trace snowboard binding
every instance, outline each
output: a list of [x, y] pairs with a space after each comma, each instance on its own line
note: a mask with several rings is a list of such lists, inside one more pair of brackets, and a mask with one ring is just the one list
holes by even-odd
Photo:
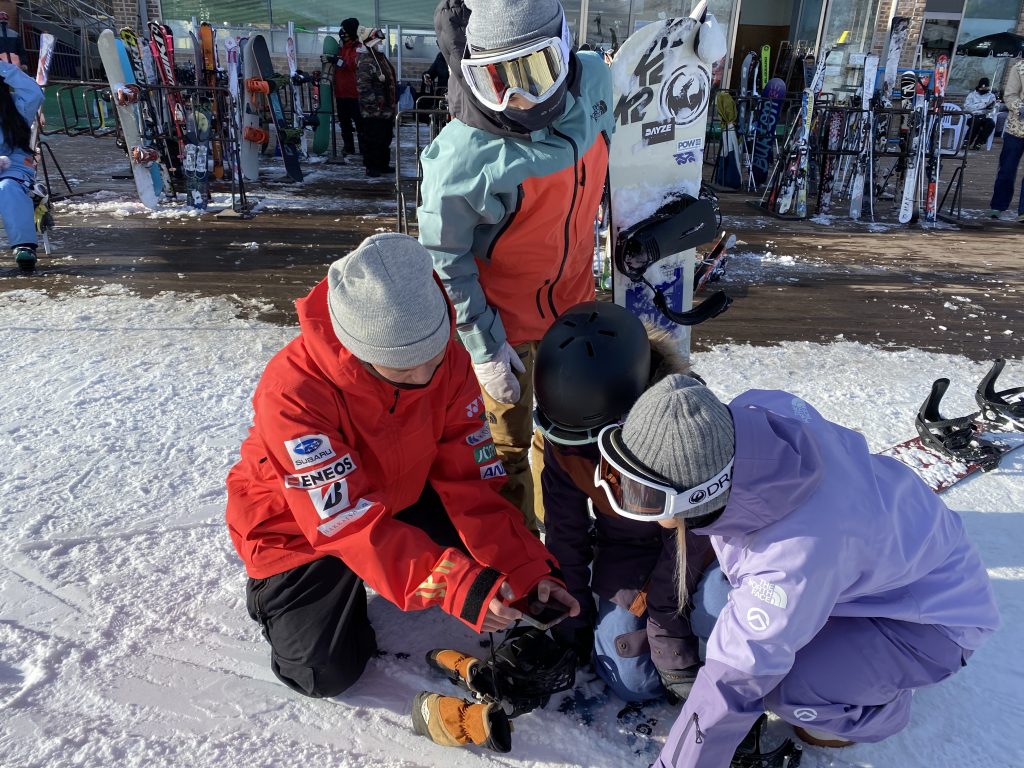
[[[544, 706], [552, 695], [568, 690], [575, 684], [577, 660], [574, 650], [559, 644], [544, 632], [531, 628], [514, 627], [493, 651], [485, 662], [454, 652], [439, 649], [428, 652], [426, 658], [428, 666], [445, 674], [450, 681], [486, 704], [498, 704], [510, 719]], [[454, 665], [446, 658], [446, 654], [456, 653]]]
[[1005, 359], [1001, 358], [995, 361], [989, 371], [980, 383], [976, 392], [976, 401], [980, 409], [981, 419], [999, 428], [1016, 431], [1024, 431], [1024, 387], [1017, 387], [999, 391], [995, 390], [996, 382], [1005, 365]]
[[789, 738], [785, 739], [782, 744], [772, 750], [766, 752], [761, 750], [761, 737], [767, 723], [767, 715], [762, 713], [738, 747], [730, 764], [730, 768], [798, 768], [802, 758], [802, 747]]
[[616, 238], [614, 258], [616, 268], [634, 283], [643, 283], [653, 292], [653, 304], [666, 318], [680, 325], [692, 326], [713, 318], [727, 309], [732, 300], [720, 290], [691, 310], [680, 312], [671, 309], [663, 291], [652, 284], [645, 276], [648, 269], [669, 255], [691, 249], [714, 238], [718, 226], [714, 205], [708, 198], [698, 199], [688, 195], [681, 195], [666, 203], [650, 217], [620, 232]]
[[1001, 454], [998, 448], [991, 443], [977, 437], [975, 423], [977, 413], [947, 419], [940, 415], [939, 408], [941, 400], [949, 386], [949, 379], [941, 378], [934, 381], [930, 392], [920, 408], [915, 421], [915, 426], [923, 445], [937, 452], [967, 463], [978, 464], [984, 472], [997, 468]]

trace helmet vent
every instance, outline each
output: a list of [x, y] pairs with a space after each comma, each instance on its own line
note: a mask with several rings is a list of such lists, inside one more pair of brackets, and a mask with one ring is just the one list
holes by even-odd
[[575, 337], [569, 337], [562, 342], [558, 347], [560, 350], [565, 348], [575, 341]]
[[615, 338], [618, 334], [615, 331], [606, 329], [602, 329], [597, 331], [598, 334], [604, 336]]
[[576, 323], [571, 320], [565, 318], [562, 322], [563, 325], [574, 328], [576, 327]]
[[590, 341], [586, 341], [585, 343], [587, 351], [588, 357], [594, 358], [595, 356], [593, 345]]
[[588, 322], [594, 322], [598, 317], [599, 316], [597, 312], [592, 312], [588, 318]]

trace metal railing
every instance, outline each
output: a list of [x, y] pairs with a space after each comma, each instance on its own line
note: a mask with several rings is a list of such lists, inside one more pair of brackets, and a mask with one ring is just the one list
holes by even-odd
[[102, 77], [103, 71], [99, 59], [96, 41], [100, 32], [107, 28], [116, 29], [115, 19], [107, 10], [86, 0], [23, 0], [19, 12], [19, 20], [27, 53], [37, 54], [39, 32], [49, 32], [56, 38], [57, 46], [52, 67], [56, 76], [89, 80]]

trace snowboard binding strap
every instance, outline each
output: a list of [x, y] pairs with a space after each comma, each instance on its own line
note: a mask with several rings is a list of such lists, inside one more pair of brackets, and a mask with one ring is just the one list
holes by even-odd
[[996, 446], [977, 437], [974, 423], [978, 413], [973, 413], [965, 416], [946, 419], [940, 415], [939, 408], [941, 400], [949, 386], [949, 379], [941, 378], [934, 381], [930, 392], [919, 410], [915, 422], [916, 429], [922, 442], [926, 447], [961, 461], [980, 465], [983, 471], [988, 471], [998, 466], [1000, 453]]
[[999, 391], [995, 390], [996, 382], [1005, 365], [1005, 359], [1001, 358], [995, 361], [989, 371], [980, 383], [976, 392], [976, 401], [981, 411], [981, 416], [985, 421], [1004, 429], [1016, 431], [1024, 431], [1024, 387], [1017, 387]]
[[767, 724], [767, 716], [762, 713], [738, 747], [730, 764], [730, 768], [798, 768], [801, 762], [803, 752], [801, 746], [794, 743], [792, 739], [787, 738], [776, 748], [766, 752], [761, 750], [761, 735]]

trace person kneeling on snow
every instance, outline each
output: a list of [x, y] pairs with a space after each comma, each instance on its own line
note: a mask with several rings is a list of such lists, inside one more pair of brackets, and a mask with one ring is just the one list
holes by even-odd
[[43, 92], [34, 79], [26, 74], [16, 65], [0, 60], [0, 215], [18, 266], [27, 271], [35, 268], [37, 240], [33, 201], [31, 193], [35, 180], [35, 161], [31, 145], [31, 127], [43, 102]]
[[745, 734], [766, 707], [796, 727], [797, 735], [814, 745], [835, 746], [883, 740], [907, 726], [913, 689], [935, 684], [957, 672], [1000, 623], [986, 571], [960, 520], [908, 467], [890, 458], [871, 454], [862, 435], [825, 420], [807, 402], [782, 391], [749, 391], [726, 405], [692, 378], [673, 374], [640, 396], [623, 424], [605, 428], [597, 439], [601, 457], [596, 479], [617, 513], [710, 537], [729, 588], [707, 646], [707, 659], [655, 765], [660, 768], [726, 768]]
[[313, 698], [340, 695], [358, 679], [378, 646], [367, 613], [366, 585], [405, 611], [437, 606], [478, 632], [501, 630], [522, 616], [507, 603], [532, 593], [558, 600], [575, 614], [579, 608], [557, 576], [557, 562], [539, 540], [527, 530], [518, 511], [498, 493], [505, 475], [484, 420], [483, 400], [467, 353], [454, 339], [454, 313], [432, 268], [429, 253], [412, 237], [391, 233], [375, 235], [329, 267], [328, 276], [297, 304], [301, 334], [270, 360], [253, 396], [254, 424], [241, 448], [241, 458], [228, 475], [227, 523], [232, 541], [248, 572], [247, 609], [271, 645], [271, 666], [276, 676], [291, 689]]
[[593, 484], [598, 459], [597, 436], [603, 427], [620, 421], [643, 391], [670, 374], [690, 371], [662, 331], [650, 330], [626, 308], [607, 302], [586, 302], [570, 308], [558, 318], [539, 343], [534, 371], [535, 421], [545, 438], [542, 484], [546, 521], [545, 543], [558, 560], [569, 591], [581, 605], [581, 614], [553, 627], [552, 635], [575, 648], [581, 664], [592, 660], [596, 671], [616, 695], [627, 701], [652, 700], [668, 691], [680, 699], [687, 698], [700, 665], [698, 639], [692, 630], [690, 605], [679, 600], [676, 551], [679, 545], [687, 547], [685, 593], [693, 593], [705, 569], [715, 560], [709, 539], [616, 515], [602, 491]]

